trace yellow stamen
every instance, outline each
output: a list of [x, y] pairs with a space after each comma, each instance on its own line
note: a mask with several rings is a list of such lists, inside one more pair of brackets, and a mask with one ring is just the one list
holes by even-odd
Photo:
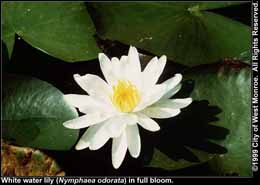
[[136, 87], [129, 81], [123, 80], [119, 80], [117, 84], [113, 86], [113, 95], [111, 96], [111, 100], [118, 110], [122, 112], [129, 112], [133, 111], [140, 101], [140, 95]]

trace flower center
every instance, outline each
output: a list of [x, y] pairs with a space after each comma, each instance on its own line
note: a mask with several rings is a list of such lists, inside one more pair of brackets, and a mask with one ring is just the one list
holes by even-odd
[[119, 80], [117, 84], [113, 86], [113, 94], [111, 97], [112, 102], [116, 107], [119, 111], [124, 112], [131, 112], [137, 105], [140, 101], [140, 95], [136, 87], [129, 81], [123, 80]]

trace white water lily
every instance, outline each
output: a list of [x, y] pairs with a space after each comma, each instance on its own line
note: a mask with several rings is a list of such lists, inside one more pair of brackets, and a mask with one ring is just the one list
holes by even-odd
[[148, 63], [142, 72], [137, 48], [130, 46], [128, 56], [123, 56], [119, 59], [114, 57], [110, 60], [105, 54], [101, 53], [99, 55], [100, 66], [106, 81], [96, 75], [88, 74], [81, 76], [75, 73], [74, 78], [78, 85], [88, 93], [88, 95], [83, 95], [69, 94], [64, 96], [66, 101], [71, 105], [78, 108], [80, 112], [87, 114], [85, 115], [65, 122], [63, 126], [73, 129], [79, 129], [89, 127], [76, 145], [77, 150], [88, 148], [91, 150], [96, 150], [100, 148], [111, 138], [113, 139], [112, 144], [112, 163], [115, 169], [120, 167], [124, 159], [128, 148], [132, 157], [137, 158], [141, 150], [141, 143], [138, 124], [145, 129], [154, 132], [160, 130], [158, 123], [150, 118], [168, 118], [173, 117], [179, 114], [181, 109], [187, 106], [192, 102], [192, 98], [176, 99], [169, 99], [180, 90], [181, 86], [182, 74], [177, 74], [171, 78], [160, 84], [156, 84], [159, 78], [162, 73], [166, 63], [166, 55], [159, 58], [155, 57]]

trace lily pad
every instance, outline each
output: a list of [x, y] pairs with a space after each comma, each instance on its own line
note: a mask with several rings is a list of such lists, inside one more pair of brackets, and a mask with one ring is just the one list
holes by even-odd
[[51, 85], [43, 81], [30, 77], [6, 74], [3, 77], [2, 121], [2, 130], [3, 138], [6, 140], [19, 145], [52, 150], [69, 150], [75, 143], [78, 137], [78, 130], [74, 130], [68, 129], [63, 126], [63, 122], [78, 116], [76, 109], [70, 107], [63, 98], [63, 94], [57, 89]]
[[182, 110], [181, 114], [173, 118], [158, 120], [162, 129], [158, 132], [150, 134], [144, 138], [143, 159], [147, 166], [170, 170], [180, 169], [196, 165], [208, 161], [212, 172], [219, 175], [232, 174], [237, 174], [244, 176], [251, 174], [250, 132], [250, 77], [250, 66], [238, 60], [227, 59], [218, 63], [207, 65], [202, 65], [185, 71], [181, 91], [176, 94], [174, 98], [182, 98], [190, 96], [193, 98], [192, 104]]
[[26, 147], [22, 147], [11, 145], [5, 142], [1, 142], [2, 149], [1, 150], [1, 171], [3, 176], [63, 176], [66, 174], [65, 173], [60, 167], [54, 159], [48, 156], [39, 150], [34, 149]]
[[205, 64], [212, 63], [226, 57], [237, 57], [242, 53], [249, 50], [251, 40], [250, 31], [250, 27], [241, 23], [217, 14], [207, 11], [209, 9], [228, 6], [233, 4], [229, 2], [218, 3], [214, 2], [201, 3], [189, 2], [162, 3], [156, 2], [146, 3], [142, 2], [114, 3], [102, 2], [104, 3], [88, 3], [88, 8], [95, 24], [98, 32], [102, 39], [116, 40], [126, 44], [132, 45], [157, 55], [165, 55], [175, 62], [190, 66], [195, 66], [199, 64]]
[[154, 150], [153, 159], [149, 165], [149, 167], [160, 168], [164, 169], [165, 170], [175, 170], [182, 169], [188, 167], [197, 165], [209, 160], [213, 158], [213, 156], [208, 156], [208, 153], [202, 151], [190, 150], [194, 153], [195, 153], [194, 155], [200, 156], [200, 157], [199, 161], [188, 161], [184, 159], [174, 160], [172, 160], [172, 158], [166, 155], [166, 154], [155, 148]]
[[3, 39], [9, 51], [9, 56], [11, 56], [14, 45], [15, 35], [16, 34], [34, 47], [52, 56], [56, 57], [65, 61], [72, 62], [90, 60], [96, 58], [99, 51], [100, 51], [96, 44], [94, 37], [95, 32], [95, 28], [90, 18], [83, 2], [2, 2], [1, 6], [3, 13], [2, 23], [3, 31]]
[[[215, 141], [214, 142], [225, 147], [228, 152], [217, 156], [210, 162], [212, 169], [221, 175], [228, 174], [237, 174], [243, 176], [247, 176], [251, 175], [251, 155], [250, 148], [251, 144], [250, 140], [251, 136], [251, 123], [250, 119], [251, 111], [250, 99], [251, 95], [251, 80], [250, 67], [238, 61], [230, 60], [226, 60], [219, 64], [197, 68], [190, 71], [185, 76], [187, 80], [194, 80], [195, 84], [195, 87], [192, 93], [192, 98], [198, 101], [203, 100], [207, 100], [211, 103], [209, 104], [218, 106], [221, 110], [221, 112], [218, 116], [219, 119], [210, 124], [223, 127], [231, 131], [225, 140]], [[193, 124], [197, 124], [195, 121]]]

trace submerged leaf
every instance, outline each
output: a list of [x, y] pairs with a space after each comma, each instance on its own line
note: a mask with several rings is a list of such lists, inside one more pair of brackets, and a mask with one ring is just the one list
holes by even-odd
[[1, 142], [2, 147], [1, 152], [1, 171], [3, 176], [64, 176], [65, 174], [55, 160], [42, 152], [31, 148], [14, 146], [4, 142]]

